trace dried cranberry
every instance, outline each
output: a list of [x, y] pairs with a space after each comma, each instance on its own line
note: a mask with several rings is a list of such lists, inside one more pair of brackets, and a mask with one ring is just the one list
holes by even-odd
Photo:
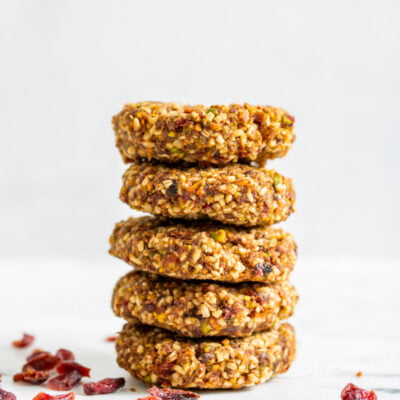
[[145, 397], [142, 397], [139, 399], [136, 400], [162, 400], [159, 397], [155, 396], [149, 396]]
[[75, 356], [74, 355], [71, 351], [64, 349], [59, 349], [56, 353], [56, 355], [60, 360], [65, 361], [73, 361], [75, 360]]
[[105, 340], [108, 342], [115, 342], [117, 338], [117, 336], [109, 336], [108, 338], [107, 336]]
[[59, 357], [55, 356], [48, 352], [39, 350], [35, 350], [27, 359], [27, 363], [23, 366], [23, 370], [26, 370], [28, 368], [32, 368], [39, 371], [51, 370], [61, 361]]
[[88, 368], [76, 362], [72, 361], [67, 361], [60, 364], [59, 364], [57, 368], [57, 372], [61, 374], [68, 373], [75, 371], [79, 372], [83, 377], [90, 377], [90, 368]]
[[75, 395], [73, 392], [57, 395], [52, 395], [45, 393], [42, 392], [38, 394], [31, 400], [73, 400], [75, 399]]
[[40, 349], [35, 349], [28, 357], [27, 355], [26, 361], [28, 361], [28, 362], [33, 358], [43, 353], [49, 354], [51, 354], [47, 352]]
[[139, 398], [136, 400], [160, 400], [160, 398], [156, 396], [147, 396], [143, 398]]
[[342, 390], [341, 395], [341, 399], [344, 400], [377, 400], [377, 397], [374, 391], [370, 391], [360, 388], [356, 386], [351, 383], [350, 383]]
[[148, 391], [151, 395], [159, 398], [162, 400], [183, 400], [195, 398], [199, 398], [200, 396], [192, 392], [184, 390], [172, 389], [167, 388], [163, 389], [159, 388], [155, 386], [151, 388]]
[[76, 370], [72, 370], [72, 371], [65, 373], [59, 375], [53, 378], [48, 381], [46, 386], [51, 389], [53, 390], [64, 391], [71, 390], [74, 385], [80, 382], [81, 378], [82, 378], [82, 374]]
[[176, 365], [173, 363], [163, 363], [158, 366], [157, 371], [161, 376], [163, 376], [171, 374], [173, 371], [173, 367]]
[[118, 389], [122, 388], [125, 384], [125, 378], [107, 378], [97, 382], [88, 382], [83, 384], [83, 390], [86, 395], [90, 395], [107, 394], [116, 392]]
[[18, 340], [12, 342], [12, 345], [17, 348], [23, 348], [27, 347], [32, 344], [35, 339], [35, 337], [31, 335], [27, 334], [23, 334], [23, 335], [22, 339]]
[[15, 374], [13, 378], [14, 382], [24, 382], [32, 384], [37, 385], [44, 383], [49, 377], [49, 372], [47, 371], [38, 371], [31, 367], [27, 367], [27, 368], [22, 371], [22, 372]]
[[181, 118], [175, 121], [175, 126], [178, 127], [183, 127], [188, 121], [188, 119], [186, 118]]
[[9, 392], [6, 391], [0, 388], [0, 400], [15, 400], [17, 399], [15, 395], [13, 393]]

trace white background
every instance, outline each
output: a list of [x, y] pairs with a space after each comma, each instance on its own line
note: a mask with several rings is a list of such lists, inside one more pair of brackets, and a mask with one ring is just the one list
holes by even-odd
[[298, 140], [286, 159], [271, 162], [270, 166], [294, 178], [298, 194], [298, 211], [285, 226], [296, 235], [303, 255], [346, 256], [350, 254], [385, 257], [398, 254], [400, 144], [399, 125], [400, 89], [400, 4], [397, 0], [273, 1], [176, 1], [91, 0], [61, 1], [1, 1], [0, 20], [1, 139], [0, 144], [1, 237], [0, 251], [3, 256], [25, 255], [29, 256], [106, 257], [107, 239], [114, 222], [133, 213], [117, 199], [124, 167], [115, 148], [110, 119], [127, 102], [147, 99], [212, 104], [244, 101], [284, 107], [296, 116]]
[[[204, 0], [200, 1], [68, 0], [4, 0], [0, 2], [0, 371], [3, 375], [3, 387], [12, 389], [22, 400], [30, 400], [41, 388], [12, 385], [12, 375], [18, 370], [26, 353], [12, 349], [9, 343], [25, 330], [38, 336], [37, 345], [53, 351], [60, 346], [71, 347], [82, 361], [92, 367], [95, 379], [126, 374], [115, 367], [113, 346], [104, 342], [103, 337], [118, 330], [123, 322], [113, 317], [109, 306], [111, 290], [117, 278], [130, 268], [107, 254], [108, 238], [114, 223], [134, 213], [117, 199], [124, 166], [115, 147], [110, 119], [127, 101], [156, 100], [203, 104], [242, 102], [282, 106], [297, 117], [297, 141], [287, 158], [270, 162], [270, 166], [294, 178], [298, 196], [298, 212], [282, 225], [296, 236], [301, 254], [293, 279], [302, 297], [293, 320], [298, 333], [299, 353], [291, 372], [250, 392], [255, 400], [338, 399], [341, 388], [349, 381], [377, 390], [381, 400], [398, 398], [400, 391], [400, 298], [399, 294], [400, 152], [400, 2], [396, 0], [266, 1]], [[116, 398], [136, 398], [144, 394], [144, 387], [131, 380], [127, 384], [143, 390], [134, 395], [126, 388]], [[213, 392], [208, 399], [220, 398], [240, 399], [243, 392]], [[365, 373], [361, 381], [354, 377], [359, 369]]]

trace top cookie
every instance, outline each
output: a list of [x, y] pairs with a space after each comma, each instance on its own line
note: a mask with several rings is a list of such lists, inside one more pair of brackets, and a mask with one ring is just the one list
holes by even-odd
[[255, 106], [248, 104], [215, 105], [208, 107], [201, 105], [192, 106], [171, 103], [151, 102], [141, 102], [125, 105], [123, 110], [112, 119], [113, 124], [116, 135], [116, 145], [126, 163], [144, 160], [154, 160], [173, 163], [180, 162], [216, 165], [222, 165], [233, 162], [257, 162], [260, 166], [264, 165], [266, 160], [285, 156], [295, 139], [293, 128], [294, 124], [294, 117], [282, 109], [269, 106]]

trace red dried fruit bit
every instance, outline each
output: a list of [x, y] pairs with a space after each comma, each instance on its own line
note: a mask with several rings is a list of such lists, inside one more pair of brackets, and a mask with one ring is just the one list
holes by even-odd
[[51, 354], [48, 352], [44, 351], [40, 349], [35, 349], [28, 357], [27, 355], [26, 361], [28, 361], [28, 362], [33, 358], [39, 355], [40, 354], [44, 353], [47, 354]]
[[172, 389], [167, 388], [161, 389], [155, 386], [154, 386], [147, 391], [151, 394], [150, 395], [160, 398], [162, 400], [182, 400], [195, 398], [199, 398], [200, 396], [192, 392], [184, 390]]
[[15, 395], [13, 393], [9, 392], [6, 391], [0, 388], [0, 400], [15, 400], [17, 399]]
[[61, 374], [68, 373], [75, 371], [79, 372], [83, 377], [90, 377], [90, 368], [88, 368], [76, 362], [72, 361], [67, 361], [60, 364], [59, 364], [57, 368], [57, 372]]
[[105, 339], [107, 342], [115, 342], [117, 338], [117, 336], [110, 336]]
[[143, 398], [139, 398], [136, 400], [160, 400], [160, 398], [156, 396], [148, 396]]
[[377, 400], [377, 397], [374, 391], [369, 391], [358, 387], [351, 383], [350, 383], [342, 390], [341, 395], [341, 399], [344, 400]]
[[57, 356], [54, 356], [48, 352], [39, 350], [35, 350], [31, 355], [27, 357], [27, 363], [23, 366], [23, 370], [30, 368], [41, 371], [50, 370], [60, 363], [61, 359]]
[[46, 385], [49, 389], [60, 391], [64, 391], [71, 390], [73, 386], [80, 382], [82, 376], [77, 370], [73, 370], [73, 371], [67, 373], [61, 374], [49, 380]]
[[19, 373], [15, 374], [13, 378], [14, 382], [24, 382], [36, 385], [38, 385], [46, 381], [49, 377], [49, 372], [47, 371], [39, 371], [34, 369], [30, 367], [28, 367], [23, 371]]
[[31, 400], [74, 400], [75, 398], [75, 394], [72, 392], [67, 393], [58, 395], [52, 395], [42, 392], [38, 394]]
[[60, 358], [61, 360], [66, 361], [74, 361], [75, 359], [75, 358], [74, 354], [70, 351], [66, 349], [60, 349], [56, 352], [56, 356]]
[[92, 382], [84, 383], [83, 386], [84, 393], [87, 395], [92, 395], [105, 394], [114, 393], [125, 385], [125, 378], [107, 378], [97, 382]]
[[12, 342], [12, 345], [17, 348], [23, 348], [27, 347], [32, 344], [35, 339], [35, 337], [31, 335], [27, 334], [23, 334], [23, 335], [22, 339], [18, 340]]

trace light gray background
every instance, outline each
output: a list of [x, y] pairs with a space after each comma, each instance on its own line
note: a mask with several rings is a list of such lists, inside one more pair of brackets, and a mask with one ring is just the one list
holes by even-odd
[[298, 212], [284, 225], [295, 234], [303, 254], [339, 257], [350, 254], [379, 257], [398, 255], [400, 140], [398, 132], [400, 97], [399, 72], [400, 2], [395, 0], [275, 1], [139, 1], [127, 0], [23, 1], [1, 1], [0, 18], [1, 137], [0, 142], [1, 239], [0, 250], [3, 257], [106, 257], [107, 239], [113, 223], [133, 213], [117, 199], [124, 167], [115, 148], [110, 119], [127, 102], [147, 99], [211, 104], [216, 103], [245, 102], [283, 106], [297, 117], [297, 142], [287, 158], [273, 162], [269, 165], [294, 178], [298, 193]]

